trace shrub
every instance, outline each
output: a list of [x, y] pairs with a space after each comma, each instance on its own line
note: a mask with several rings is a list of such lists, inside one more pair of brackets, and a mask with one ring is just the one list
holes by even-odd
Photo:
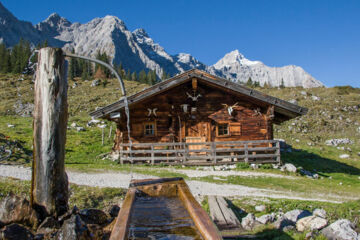
[[236, 169], [249, 169], [250, 167], [250, 165], [249, 164], [244, 162], [241, 162], [236, 164]]

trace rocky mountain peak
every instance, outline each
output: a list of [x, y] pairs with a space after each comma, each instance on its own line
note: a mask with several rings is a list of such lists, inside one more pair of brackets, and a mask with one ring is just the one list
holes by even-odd
[[133, 33], [136, 37], [141, 38], [149, 38], [149, 36], [145, 30], [146, 29], [140, 28], [135, 30], [134, 29]]
[[68, 27], [71, 25], [71, 22], [66, 19], [67, 18], [62, 17], [58, 14], [56, 13], [52, 13], [47, 19], [42, 22], [47, 24], [51, 27], [59, 28]]
[[153, 40], [145, 30], [141, 28], [137, 29], [132, 32], [127, 29], [125, 23], [117, 17], [109, 15], [102, 18], [96, 18], [84, 24], [78, 23], [72, 23], [65, 18], [56, 13], [51, 14], [47, 19], [39, 23], [34, 27], [30, 22], [20, 21], [0, 3], [0, 42], [4, 42], [9, 47], [13, 46], [18, 43], [20, 38], [26, 39], [35, 45], [48, 40], [49, 46], [60, 47], [67, 51], [75, 50], [77, 54], [88, 56], [95, 56], [98, 51], [104, 52], [111, 58], [113, 62], [118, 64], [121, 62], [126, 70], [139, 72], [142, 70], [155, 70], [156, 74], [160, 77], [163, 71], [172, 75], [194, 68], [200, 69], [227, 79], [237, 82], [245, 82], [250, 78], [261, 85], [267, 84], [271, 86], [279, 86], [283, 82], [285, 86], [293, 87], [297, 86], [308, 87], [315, 87], [324, 86], [321, 82], [315, 79], [301, 68], [297, 66], [269, 67], [259, 61], [252, 61], [248, 59], [242, 54], [237, 49], [228, 53], [214, 65], [208, 66], [199, 61], [190, 54], [186, 53], [182, 53], [171, 55], [158, 43]]
[[248, 59], [236, 49], [237, 50], [232, 51], [228, 53], [221, 59], [215, 64], [212, 66], [216, 69], [220, 69], [225, 67], [229, 68], [228, 67], [235, 65], [242, 65], [247, 66], [254, 65], [262, 63], [258, 61], [252, 61]]

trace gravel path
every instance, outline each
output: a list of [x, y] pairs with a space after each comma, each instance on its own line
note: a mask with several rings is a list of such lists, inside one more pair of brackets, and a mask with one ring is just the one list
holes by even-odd
[[[196, 181], [190, 180], [191, 181], [186, 181], [194, 196], [205, 195], [216, 195], [228, 197], [232, 196], [235, 197], [242, 197], [246, 196], [259, 197], [282, 198], [304, 200], [312, 200], [326, 202], [339, 202], [347, 200], [338, 196], [320, 195], [320, 194], [312, 198], [303, 197], [301, 194], [292, 192], [286, 192], [248, 187], [240, 185], [224, 184], [218, 184], [200, 181]], [[81, 185], [104, 187], [110, 187], [127, 188], [131, 179], [130, 173], [114, 172], [88, 173], [67, 171], [69, 182]], [[31, 180], [31, 169], [20, 166], [0, 165], [0, 176], [7, 177], [11, 177], [23, 180]], [[157, 178], [156, 176], [144, 175], [133, 173], [133, 179]], [[329, 199], [336, 199], [339, 201], [329, 200]]]
[[199, 177], [214, 176], [225, 177], [232, 176], [253, 177], [267, 177], [280, 178], [293, 179], [297, 179], [296, 177], [283, 175], [279, 174], [269, 173], [260, 172], [248, 171], [235, 171], [231, 170], [227, 171], [204, 170], [196, 171], [198, 170], [182, 170], [174, 169], [173, 172], [184, 174], [192, 178]]

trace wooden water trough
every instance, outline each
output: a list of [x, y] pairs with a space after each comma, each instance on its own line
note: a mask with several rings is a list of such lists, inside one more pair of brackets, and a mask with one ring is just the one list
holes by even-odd
[[131, 239], [157, 239], [161, 238], [172, 239], [222, 239], [218, 230], [207, 214], [195, 199], [189, 189], [183, 178], [163, 178], [161, 179], [132, 180], [121, 209], [111, 234], [110, 240]]

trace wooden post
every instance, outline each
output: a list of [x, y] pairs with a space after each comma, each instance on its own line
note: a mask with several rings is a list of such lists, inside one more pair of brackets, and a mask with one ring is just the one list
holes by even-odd
[[151, 163], [153, 166], [155, 162], [154, 155], [154, 147], [155, 146], [151, 145]]
[[123, 146], [120, 146], [119, 152], [119, 156], [121, 165], [123, 165], [123, 157], [124, 159], [123, 150]]
[[104, 128], [102, 128], [102, 145], [104, 145]]
[[64, 165], [66, 136], [68, 115], [67, 92], [68, 85], [66, 73], [67, 73], [67, 68], [62, 50], [53, 48], [41, 48], [38, 54], [38, 63], [34, 91], [35, 99], [33, 127], [33, 155], [31, 197], [31, 204], [34, 208], [39, 210], [44, 214], [58, 216], [64, 214], [68, 209], [68, 181]]
[[107, 138], [111, 139], [112, 131], [112, 124], [110, 127], [109, 133], [109, 137]]
[[216, 152], [216, 147], [215, 142], [211, 142], [211, 146], [212, 154], [213, 163], [216, 164], [217, 163]]
[[281, 156], [280, 151], [281, 153], [280, 148], [280, 143], [278, 140], [276, 143], [276, 152], [277, 156], [276, 159], [278, 164], [281, 164], [281, 157], [280, 154]]
[[186, 143], [183, 143], [183, 151], [184, 149], [183, 154], [183, 163], [185, 163], [187, 159], [188, 149]]
[[248, 145], [246, 142], [244, 145], [245, 151], [244, 149], [245, 159], [245, 163], [248, 163]]

